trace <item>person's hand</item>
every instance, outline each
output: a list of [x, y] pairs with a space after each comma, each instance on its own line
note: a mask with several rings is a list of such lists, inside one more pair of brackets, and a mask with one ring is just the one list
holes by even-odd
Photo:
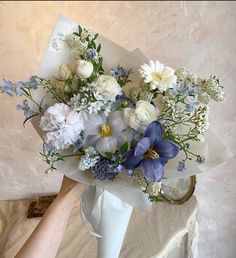
[[82, 193], [84, 188], [84, 185], [64, 176], [62, 183], [61, 188], [56, 198], [49, 207], [46, 211], [43, 217], [38, 225], [27, 241], [20, 250], [15, 257], [18, 258], [48, 258], [55, 257], [58, 250], [63, 237], [69, 219], [72, 211], [74, 207], [78, 206], [80, 199]]
[[79, 205], [81, 195], [83, 191], [85, 186], [84, 185], [69, 178], [65, 176], [64, 175], [60, 191], [59, 192], [57, 198], [60, 199], [66, 200], [66, 202], [73, 207], [75, 207]]

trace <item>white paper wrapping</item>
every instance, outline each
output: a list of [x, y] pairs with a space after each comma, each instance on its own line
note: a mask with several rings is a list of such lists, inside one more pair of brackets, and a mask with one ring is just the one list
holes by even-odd
[[105, 190], [101, 187], [89, 186], [83, 194], [83, 201], [85, 212], [93, 228], [95, 233], [102, 236], [98, 238], [98, 249], [97, 258], [118, 258], [122, 245], [133, 208], [132, 206], [121, 200], [111, 193]]
[[[122, 174], [119, 174], [114, 181], [102, 181], [94, 179], [90, 173], [78, 170], [78, 158], [76, 157], [66, 159], [66, 162], [58, 162], [57, 167], [58, 171], [73, 179], [86, 184], [102, 186], [122, 200], [141, 210], [150, 210], [151, 206], [145, 194], [140, 191], [140, 189], [133, 185], [132, 179], [128, 178]], [[201, 154], [205, 156], [207, 161], [200, 165], [194, 161], [196, 160], [186, 162], [187, 170], [183, 173], [178, 172], [177, 169], [178, 162], [182, 159], [181, 153], [174, 159], [169, 161], [165, 167], [165, 178], [169, 179], [197, 174], [206, 172], [230, 158], [232, 154], [229, 149], [220, 142], [210, 130], [204, 143], [198, 142], [192, 142], [191, 145], [193, 152]], [[63, 63], [71, 63], [73, 59], [68, 48], [63, 40], [65, 36], [77, 30], [77, 24], [60, 15], [57, 21], [38, 71], [38, 75], [45, 78], [49, 78], [58, 74], [59, 66]], [[141, 64], [148, 61], [147, 56], [146, 58], [138, 48], [136, 50], [130, 53], [125, 49], [105, 38], [99, 35], [98, 41], [102, 43], [102, 54], [104, 58], [104, 70], [108, 73], [111, 67], [117, 64], [123, 65], [124, 67], [131, 68], [133, 72], [131, 75], [132, 82], [126, 87], [138, 86], [139, 82], [138, 69]], [[45, 94], [46, 93], [44, 89], [37, 89], [36, 91], [32, 91], [36, 100], [40, 101]], [[35, 128], [42, 137], [42, 132], [39, 128], [39, 119], [37, 117], [31, 120]], [[48, 104], [52, 103], [52, 101], [49, 97], [45, 99]], [[67, 154], [71, 154], [70, 149], [64, 153]]]

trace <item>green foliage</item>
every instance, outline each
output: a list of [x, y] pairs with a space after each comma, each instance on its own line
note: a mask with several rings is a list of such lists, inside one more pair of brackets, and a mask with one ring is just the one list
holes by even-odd
[[160, 196], [148, 196], [148, 198], [150, 201], [151, 202], [158, 203], [159, 202], [163, 202], [163, 201]]
[[123, 154], [128, 151], [129, 146], [128, 142], [125, 142], [120, 148], [120, 153]]
[[107, 158], [112, 159], [112, 158], [114, 154], [115, 153], [110, 152], [106, 152], [104, 153]]

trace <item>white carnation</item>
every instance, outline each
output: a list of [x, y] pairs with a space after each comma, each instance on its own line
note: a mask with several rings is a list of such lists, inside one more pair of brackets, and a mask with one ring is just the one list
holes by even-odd
[[149, 124], [157, 119], [160, 112], [156, 107], [148, 102], [149, 101], [139, 100], [136, 105], [136, 109], [129, 108], [125, 108], [124, 111], [124, 118], [126, 123], [131, 127], [137, 131], [143, 133], [145, 129]]
[[75, 142], [79, 136], [80, 132], [84, 129], [84, 126], [81, 114], [71, 109], [68, 105], [61, 103], [57, 103], [52, 106], [48, 108], [43, 116], [40, 121], [40, 127], [42, 130], [47, 132], [45, 136], [45, 142], [53, 146], [57, 150], [61, 149], [65, 149]]
[[99, 94], [105, 99], [103, 100], [115, 102], [117, 94], [118, 95], [122, 95], [122, 90], [116, 79], [112, 76], [108, 75], [102, 75], [100, 76], [99, 76], [96, 82], [95, 87]]

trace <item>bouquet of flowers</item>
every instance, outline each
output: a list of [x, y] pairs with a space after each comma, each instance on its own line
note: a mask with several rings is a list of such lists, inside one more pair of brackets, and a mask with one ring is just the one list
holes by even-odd
[[[162, 179], [192, 174], [208, 170], [226, 159], [227, 154], [219, 159], [216, 154], [214, 163], [209, 153], [210, 143], [205, 137], [209, 124], [208, 120], [209, 110], [208, 104], [212, 101], [219, 102], [223, 100], [225, 96], [223, 87], [215, 76], [204, 79], [183, 68], [174, 69], [156, 61], [148, 60], [139, 50], [132, 53], [122, 52], [122, 59], [119, 53], [115, 59], [111, 56], [121, 51], [113, 45], [113, 52], [105, 49], [98, 35], [79, 25], [73, 32], [65, 33], [65, 27], [52, 37], [49, 46], [49, 51], [62, 54], [66, 51], [68, 58], [60, 57], [61, 63], [54, 65], [55, 58], [49, 55], [44, 59], [43, 72], [38, 72], [46, 76], [35, 75], [25, 82], [20, 81], [15, 83], [4, 79], [0, 88], [1, 92], [10, 95], [22, 96], [26, 98], [16, 108], [24, 111], [25, 117], [24, 125], [30, 118], [44, 140], [43, 147], [40, 153], [48, 165], [47, 173], [54, 170], [58, 167], [63, 172], [74, 169], [71, 177], [86, 183], [102, 186], [116, 194], [122, 189], [124, 194], [117, 194], [134, 206], [135, 201], [143, 191], [151, 202], [159, 202]], [[109, 68], [109, 57], [111, 61], [121, 58], [119, 62], [114, 63]], [[131, 199], [123, 197], [134, 188]], [[104, 41], [106, 46], [110, 48], [108, 41]]]
[[[140, 64], [140, 81], [138, 87], [131, 87], [126, 94], [124, 89], [131, 81], [129, 77], [132, 71], [129, 67], [116, 66], [111, 68], [111, 74], [105, 74], [103, 67], [103, 58], [100, 53], [102, 46], [96, 44], [97, 35], [78, 25], [78, 30], [67, 36], [65, 40], [74, 58], [73, 63], [60, 65], [58, 75], [49, 79], [33, 76], [26, 82], [13, 83], [4, 79], [0, 90], [10, 95], [24, 96], [28, 98], [16, 107], [24, 112], [26, 118], [25, 122], [35, 116], [40, 116], [40, 127], [44, 134], [44, 146], [41, 154], [49, 165], [47, 172], [54, 170], [56, 162], [71, 156], [78, 156], [78, 169], [87, 173], [91, 173], [95, 179], [104, 180], [114, 180], [119, 173], [123, 173], [129, 177], [134, 177], [134, 179], [144, 192], [148, 194], [151, 201], [157, 201], [164, 172], [165, 164], [171, 159], [175, 158], [179, 161], [176, 170], [183, 173], [186, 169], [186, 161], [194, 159], [199, 165], [205, 161], [205, 157], [200, 153], [195, 153], [191, 146], [192, 141], [204, 141], [204, 136], [208, 128], [208, 103], [212, 100], [218, 102], [224, 99], [224, 91], [217, 78], [213, 76], [207, 79], [203, 79], [183, 68], [174, 69], [152, 60], [144, 64]], [[31, 91], [36, 90], [40, 86], [48, 91], [56, 103], [48, 107], [43, 98], [37, 103], [32, 96]], [[59, 151], [73, 147], [73, 154], [64, 156]], [[32, 101], [38, 108], [37, 112], [33, 111], [28, 104], [28, 100]], [[184, 159], [178, 159], [180, 151], [184, 154]]]

